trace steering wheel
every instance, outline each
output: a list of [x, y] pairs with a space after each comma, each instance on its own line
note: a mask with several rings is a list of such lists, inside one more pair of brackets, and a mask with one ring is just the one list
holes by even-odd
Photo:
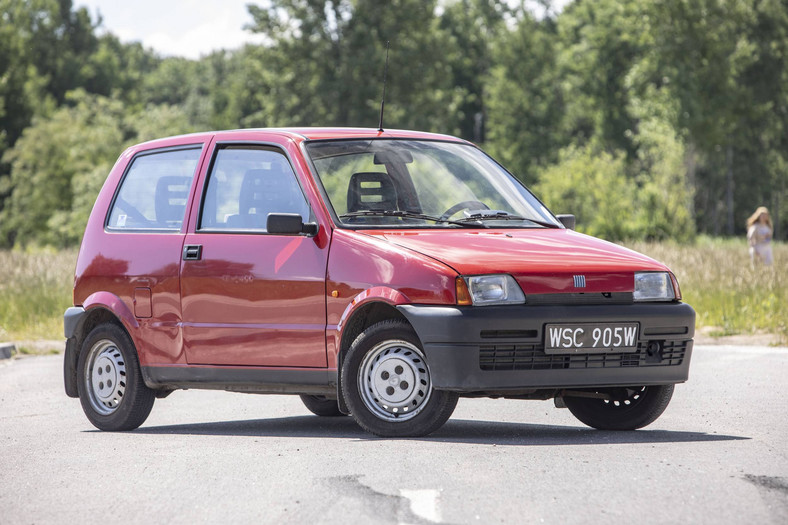
[[471, 200], [463, 201], [452, 206], [443, 213], [440, 217], [440, 221], [445, 221], [458, 212], [467, 209], [489, 209], [489, 206], [479, 201]]

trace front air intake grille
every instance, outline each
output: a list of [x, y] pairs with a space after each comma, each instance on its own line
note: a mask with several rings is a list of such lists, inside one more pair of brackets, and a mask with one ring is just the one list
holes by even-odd
[[630, 367], [677, 366], [682, 364], [686, 351], [688, 341], [665, 341], [662, 351], [662, 359], [658, 360], [648, 356], [646, 349], [647, 343], [639, 343], [637, 351], [629, 353], [610, 353], [549, 355], [544, 353], [542, 345], [517, 344], [511, 345], [480, 345], [479, 364], [482, 371], [550, 370], [557, 369], [617, 368]]

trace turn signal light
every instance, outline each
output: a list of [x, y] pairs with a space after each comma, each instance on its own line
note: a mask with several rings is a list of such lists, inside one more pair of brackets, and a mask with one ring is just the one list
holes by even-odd
[[457, 277], [455, 280], [457, 303], [459, 305], [473, 305], [470, 293], [468, 289], [467, 284], [462, 277]]

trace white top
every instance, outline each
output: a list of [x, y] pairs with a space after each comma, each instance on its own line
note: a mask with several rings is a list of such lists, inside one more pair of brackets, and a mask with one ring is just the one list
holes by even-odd
[[772, 265], [772, 250], [771, 246], [772, 230], [767, 225], [760, 223], [755, 223], [748, 229], [747, 236], [748, 243], [750, 247], [749, 251], [753, 262], [761, 262], [765, 265]]

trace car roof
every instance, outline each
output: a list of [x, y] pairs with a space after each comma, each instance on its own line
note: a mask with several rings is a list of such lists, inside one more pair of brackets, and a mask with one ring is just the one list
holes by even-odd
[[[328, 127], [314, 127], [312, 128], [270, 128], [260, 129], [259, 131], [277, 132], [290, 135], [294, 138], [299, 137], [303, 140], [355, 139], [364, 138], [404, 138], [459, 141], [462, 140], [452, 136], [418, 131], [391, 129], [380, 131], [382, 130], [372, 128]], [[234, 130], [237, 131], [257, 131], [255, 130]]]
[[141, 145], [146, 148], [166, 146], [178, 143], [182, 143], [186, 140], [200, 142], [207, 140], [214, 136], [218, 141], [233, 140], [267, 140], [276, 137], [298, 143], [315, 140], [375, 139], [380, 138], [434, 140], [468, 143], [467, 141], [448, 135], [416, 131], [389, 129], [382, 131], [372, 128], [328, 127], [295, 127], [293, 128], [254, 128], [203, 132], [162, 138], [138, 144], [130, 149], [137, 150]]

